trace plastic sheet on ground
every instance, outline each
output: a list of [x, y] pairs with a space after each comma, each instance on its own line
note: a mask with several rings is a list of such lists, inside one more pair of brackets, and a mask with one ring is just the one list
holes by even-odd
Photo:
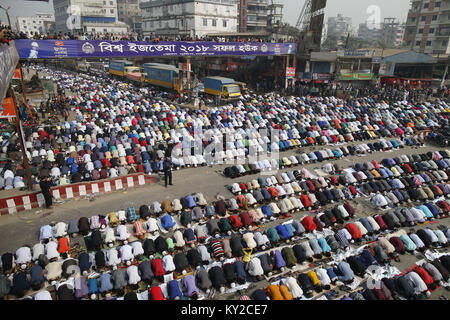
[[441, 257], [442, 256], [448, 255], [448, 252], [443, 252], [441, 253], [435, 250], [429, 250], [428, 248], [424, 254], [427, 259], [431, 261], [432, 261]]
[[367, 272], [373, 280], [377, 281], [381, 281], [381, 279], [386, 278], [391, 278], [402, 273], [401, 272], [400, 270], [394, 266], [387, 265], [383, 266], [380, 266], [372, 265], [368, 268], [370, 268], [370, 272]]

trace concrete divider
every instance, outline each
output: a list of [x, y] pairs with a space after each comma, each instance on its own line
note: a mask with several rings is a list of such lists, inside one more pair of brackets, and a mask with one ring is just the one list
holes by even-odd
[[[137, 173], [130, 175], [108, 179], [98, 180], [89, 182], [85, 182], [53, 187], [51, 189], [51, 193], [55, 199], [72, 199], [76, 197], [85, 196], [92, 194], [108, 193], [114, 191], [136, 187], [148, 184], [159, 182], [159, 177], [150, 176], [142, 173]], [[45, 201], [42, 192], [34, 192], [24, 195], [9, 197], [0, 199], [0, 215], [10, 214], [39, 207], [45, 206]]]

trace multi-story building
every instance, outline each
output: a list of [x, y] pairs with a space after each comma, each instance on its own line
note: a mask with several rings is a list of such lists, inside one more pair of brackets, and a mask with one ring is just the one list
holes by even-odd
[[142, 33], [142, 12], [139, 6], [141, 0], [117, 0], [118, 17], [119, 21], [125, 22], [130, 28], [130, 31], [140, 34]]
[[382, 40], [386, 46], [394, 48], [401, 47], [403, 42], [404, 25], [399, 22], [396, 18], [385, 18], [382, 23], [371, 28], [365, 23], [359, 25], [358, 34], [358, 38], [362, 39], [373, 44], [374, 44]]
[[247, 14], [248, 16], [247, 1], [249, 0], [239, 0], [238, 7], [238, 32], [242, 33], [247, 32], [247, 18], [248, 20]]
[[37, 12], [34, 16], [20, 16], [16, 17], [16, 27], [19, 32], [23, 32], [29, 34], [32, 32], [43, 33], [53, 33], [55, 28], [55, 19], [53, 14], [47, 13], [41, 13]]
[[262, 31], [266, 29], [268, 20], [268, 16], [269, 2], [268, 0], [246, 0], [247, 4], [247, 32]]
[[381, 29], [379, 26], [373, 27], [372, 28], [367, 25], [367, 23], [361, 23], [363, 24], [359, 24], [358, 34], [358, 38], [359, 38], [371, 43], [375, 43], [380, 39], [381, 33]]
[[281, 25], [283, 14], [283, 9], [284, 5], [273, 0], [238, 0], [238, 12], [239, 16], [238, 27], [238, 31], [242, 33], [253, 32], [263, 32], [267, 31], [267, 28], [275, 28]]
[[403, 43], [403, 40], [405, 28], [404, 24], [400, 23], [397, 18], [384, 18], [384, 22], [382, 23], [380, 36], [383, 41], [387, 44], [392, 47], [401, 47]]
[[276, 3], [272, 1], [272, 2], [268, 7], [268, 26], [274, 28], [279, 27], [282, 23], [283, 15], [283, 11], [284, 5], [279, 3]]
[[409, 47], [413, 50], [421, 53], [434, 54], [450, 54], [450, 0], [411, 0], [411, 7], [409, 11], [405, 28], [404, 41], [405, 45]]
[[237, 4], [236, 0], [152, 0], [154, 1], [141, 2], [140, 7], [142, 10], [142, 28], [144, 37], [151, 36], [182, 36], [201, 37], [209, 33], [236, 32], [238, 23]]
[[118, 20], [117, 0], [53, 0], [53, 5], [55, 13], [56, 32], [69, 32], [76, 33], [80, 32], [89, 33], [93, 32], [100, 33], [104, 33], [125, 34], [129, 30], [126, 24]]
[[334, 34], [338, 35], [338, 39], [340, 40], [344, 40], [347, 38], [348, 34], [352, 35], [355, 34], [355, 30], [352, 25], [352, 18], [350, 17], [345, 17], [341, 14], [338, 14], [337, 17], [329, 17], [328, 20], [328, 35], [333, 34]]

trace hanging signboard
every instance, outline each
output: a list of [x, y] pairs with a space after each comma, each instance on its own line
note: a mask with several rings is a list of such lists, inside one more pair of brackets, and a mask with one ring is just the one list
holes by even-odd
[[337, 78], [339, 80], [343, 81], [362, 80], [371, 80], [374, 78], [374, 74], [372, 73], [351, 73], [347, 74], [339, 74]]
[[296, 68], [294, 67], [287, 67], [286, 70], [286, 78], [291, 78], [295, 77]]
[[11, 97], [9, 97], [4, 99], [2, 104], [0, 107], [0, 118], [11, 118], [16, 117], [16, 115], [13, 98]]
[[14, 72], [13, 78], [11, 79], [19, 79], [19, 81], [22, 77], [21, 73], [21, 69], [20, 68], [16, 68]]

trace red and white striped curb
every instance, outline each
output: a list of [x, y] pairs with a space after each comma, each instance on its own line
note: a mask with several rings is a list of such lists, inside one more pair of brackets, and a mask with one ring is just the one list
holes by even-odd
[[[51, 188], [52, 195], [56, 199], [71, 199], [75, 197], [84, 196], [91, 194], [106, 193], [123, 189], [135, 187], [156, 182], [159, 180], [158, 179], [141, 173], [121, 177], [96, 181], [60, 186]], [[45, 206], [45, 201], [42, 192], [35, 192], [30, 194], [6, 198], [0, 199], [0, 215], [4, 215]]]
[[432, 131], [430, 129], [426, 129], [426, 130], [421, 131], [417, 134], [417, 138], [422, 141], [424, 140], [426, 135], [430, 132]]

